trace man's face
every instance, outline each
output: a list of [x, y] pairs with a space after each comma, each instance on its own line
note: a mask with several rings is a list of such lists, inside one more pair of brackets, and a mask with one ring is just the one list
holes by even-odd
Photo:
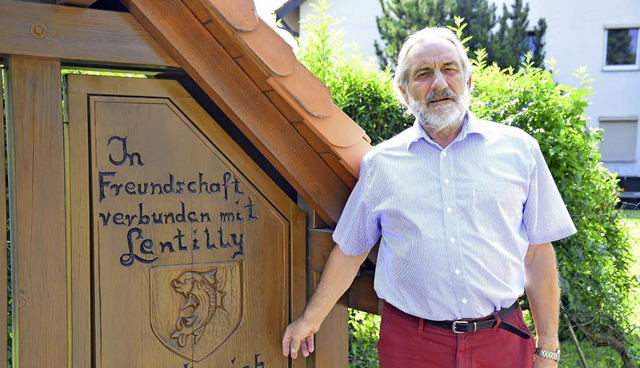
[[408, 71], [406, 88], [401, 89], [410, 110], [416, 117], [423, 127], [437, 132], [447, 127], [461, 124], [469, 104], [471, 79], [466, 79], [456, 48], [451, 42], [439, 39], [415, 45], [408, 53], [407, 60], [410, 66]]

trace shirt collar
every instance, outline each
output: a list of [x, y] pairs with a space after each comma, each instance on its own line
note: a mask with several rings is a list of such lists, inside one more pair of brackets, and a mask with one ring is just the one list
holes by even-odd
[[[477, 134], [484, 135], [485, 132], [481, 129], [482, 122], [471, 112], [467, 111], [464, 120], [462, 130], [455, 139], [454, 142], [463, 140], [470, 134]], [[416, 119], [410, 130], [409, 138], [407, 142], [407, 150], [416, 142], [422, 139], [431, 144], [435, 144], [435, 143], [424, 130]]]

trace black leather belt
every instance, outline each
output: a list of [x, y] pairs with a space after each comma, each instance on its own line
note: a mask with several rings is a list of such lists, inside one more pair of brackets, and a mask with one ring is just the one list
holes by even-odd
[[[459, 320], [455, 321], [436, 321], [424, 319], [424, 323], [452, 331], [459, 334], [476, 332], [480, 330], [493, 328], [499, 321], [493, 315], [482, 320], [476, 321]], [[496, 313], [500, 319], [498, 326], [500, 328], [515, 334], [525, 339], [529, 339], [530, 335], [517, 327], [504, 321], [504, 319], [518, 309], [519, 305], [518, 299], [510, 307], [502, 309]]]

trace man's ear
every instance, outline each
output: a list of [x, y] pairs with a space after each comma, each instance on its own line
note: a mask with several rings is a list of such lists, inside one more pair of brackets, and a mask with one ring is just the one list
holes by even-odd
[[398, 88], [402, 95], [404, 101], [407, 106], [409, 106], [409, 101], [406, 89], [404, 84], [399, 86], [398, 87]]
[[467, 81], [467, 85], [469, 90], [471, 90], [472, 86], [472, 76], [469, 76], [468, 80]]

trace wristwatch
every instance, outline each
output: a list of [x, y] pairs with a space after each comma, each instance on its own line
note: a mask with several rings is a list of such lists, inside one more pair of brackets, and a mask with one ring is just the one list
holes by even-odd
[[552, 360], [558, 362], [560, 358], [560, 349], [558, 349], [554, 352], [546, 350], [542, 348], [536, 348], [535, 350], [535, 354], [541, 357]]

